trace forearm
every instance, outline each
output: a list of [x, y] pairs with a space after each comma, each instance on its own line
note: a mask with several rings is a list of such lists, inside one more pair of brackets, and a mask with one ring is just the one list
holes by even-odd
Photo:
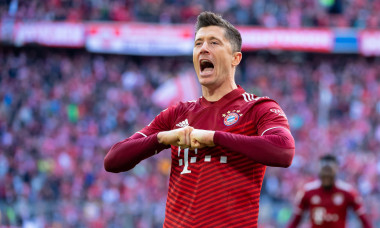
[[230, 133], [226, 132], [216, 131], [214, 135], [214, 143], [227, 149], [233, 151], [244, 154], [249, 158], [264, 165], [280, 167], [290, 167], [295, 151], [295, 145], [294, 140], [292, 136], [289, 131], [282, 128], [277, 128], [269, 131], [263, 136], [248, 136]]
[[360, 219], [362, 223], [363, 227], [364, 228], [372, 228], [372, 226], [365, 214], [363, 214], [359, 216]]
[[109, 151], [106, 156], [104, 160], [104, 166], [106, 171], [115, 173], [120, 172], [127, 171], [131, 169], [136, 166], [139, 162], [155, 154], [168, 147], [168, 146], [159, 143], [157, 139], [157, 134], [155, 134], [145, 137], [135, 134], [133, 136], [115, 144]]

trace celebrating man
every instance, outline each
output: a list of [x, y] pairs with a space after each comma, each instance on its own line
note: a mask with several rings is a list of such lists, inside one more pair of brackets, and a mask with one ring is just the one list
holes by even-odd
[[261, 97], [248, 93], [235, 83], [235, 71], [242, 58], [241, 48], [242, 40], [239, 31], [222, 17], [210, 12], [203, 12], [197, 18], [193, 55], [193, 64], [202, 88], [202, 96], [197, 100], [180, 103], [163, 111], [147, 126], [130, 137], [114, 145], [107, 154], [104, 161], [105, 169], [110, 172], [120, 172], [130, 170], [143, 159], [150, 157], [164, 149], [171, 147], [172, 163], [164, 227], [257, 227], [260, 192], [266, 166], [289, 167], [292, 161], [295, 149], [294, 140], [290, 132], [286, 116], [278, 104], [267, 97]]

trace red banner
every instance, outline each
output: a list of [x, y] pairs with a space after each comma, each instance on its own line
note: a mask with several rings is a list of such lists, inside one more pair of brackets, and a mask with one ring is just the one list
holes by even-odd
[[[193, 46], [194, 32], [192, 25], [163, 25], [141, 24], [89, 24], [87, 28], [87, 35], [86, 46], [88, 50], [98, 52], [104, 52], [149, 55], [191, 55]], [[243, 39], [242, 50], [272, 49], [321, 52], [331, 52], [333, 48], [334, 37], [332, 31], [325, 29], [273, 29], [246, 27], [238, 27]]]
[[[46, 46], [73, 47], [85, 47], [90, 51], [94, 52], [126, 54], [147, 55], [191, 55], [192, 53], [194, 38], [194, 26], [189, 24], [185, 25], [170, 25], [135, 23], [97, 23], [93, 22], [87, 23], [37, 22], [35, 23], [16, 23], [13, 29], [13, 43], [19, 46], [30, 43], [35, 43]], [[297, 51], [328, 52], [332, 52], [334, 45], [334, 34], [332, 30], [324, 29], [290, 29], [282, 28], [274, 29], [240, 26], [236, 28], [242, 33], [243, 42], [242, 47], [244, 51], [263, 49], [292, 50]], [[374, 42], [371, 34], [363, 33], [362, 46], [365, 53], [375, 51], [377, 46]]]
[[323, 29], [274, 29], [258, 28], [240, 27], [238, 28], [242, 35], [243, 43], [243, 50], [268, 49], [274, 49], [289, 50], [302, 51], [325, 52], [331, 52], [333, 48], [334, 42], [334, 38], [333, 34], [331, 30]]
[[367, 56], [379, 56], [380, 54], [380, 31], [376, 31], [364, 30], [359, 32], [359, 52], [364, 55]]
[[192, 53], [193, 43], [193, 26], [187, 25], [169, 25], [147, 24], [120, 24], [98, 23], [91, 23], [87, 25], [86, 32], [86, 48], [91, 51], [98, 52], [103, 52], [127, 54], [148, 55], [188, 55]]

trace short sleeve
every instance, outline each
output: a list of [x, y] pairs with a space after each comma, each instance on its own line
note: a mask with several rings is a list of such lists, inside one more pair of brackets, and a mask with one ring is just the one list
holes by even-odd
[[365, 213], [365, 209], [364, 209], [362, 197], [360, 195], [356, 190], [352, 188], [350, 192], [349, 193], [349, 203], [350, 205], [357, 214], [360, 215]]
[[267, 101], [257, 104], [255, 108], [255, 114], [256, 124], [258, 131], [258, 135], [261, 136], [267, 131], [271, 129], [278, 128], [283, 128], [289, 130], [290, 130], [289, 127], [288, 120], [285, 114], [279, 105], [275, 102], [271, 100]]
[[166, 131], [171, 130], [172, 122], [174, 120], [176, 111], [176, 106], [172, 106], [164, 110], [153, 119], [153, 121], [141, 130], [137, 132], [136, 133], [140, 134], [146, 137], [153, 134], [163, 131]]

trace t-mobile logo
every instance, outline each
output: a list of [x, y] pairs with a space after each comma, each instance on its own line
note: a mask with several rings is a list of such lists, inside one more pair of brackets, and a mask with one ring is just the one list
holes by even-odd
[[[197, 157], [195, 156], [190, 157], [190, 162], [189, 159], [189, 148], [185, 148], [187, 149], [183, 149], [184, 153], [184, 159], [179, 158], [179, 166], [185, 165], [181, 173], [182, 174], [192, 173], [191, 172], [191, 170], [189, 170], [189, 163], [196, 163]], [[222, 163], [227, 163], [227, 156], [220, 156], [220, 158], [219, 162]], [[204, 162], [211, 162], [212, 158], [211, 155], [205, 155]], [[182, 148], [178, 147], [178, 157], [180, 157], [181, 149]], [[195, 149], [194, 152], [196, 156], [198, 153], [198, 149]]]

